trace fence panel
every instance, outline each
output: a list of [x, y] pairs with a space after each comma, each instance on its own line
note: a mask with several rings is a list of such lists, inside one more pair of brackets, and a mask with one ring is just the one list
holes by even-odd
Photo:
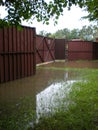
[[55, 59], [55, 54], [54, 56], [55, 50], [55, 40], [54, 39], [41, 36], [37, 35], [36, 38], [36, 63], [38, 63], [36, 64], [50, 61], [54, 61]]
[[69, 41], [68, 44], [68, 51], [80, 51], [78, 52], [85, 51], [90, 51], [88, 52], [92, 51], [93, 47], [92, 42], [86, 41]]
[[0, 29], [0, 83], [3, 82], [9, 81], [24, 77], [29, 76], [35, 74], [36, 68], [35, 56], [35, 40], [36, 42], [35, 35], [35, 30], [34, 28], [24, 27], [20, 32], [16, 27], [12, 26], [14, 27], [5, 27], [2, 29]]
[[44, 42], [44, 61], [46, 62], [50, 61], [55, 60], [55, 54], [54, 56], [55, 51], [54, 47], [55, 49], [55, 40], [54, 39], [45, 37]]
[[61, 59], [65, 59], [65, 52], [66, 46], [65, 48], [66, 44], [65, 39], [55, 39], [55, 58], [60, 60]]
[[69, 41], [68, 44], [68, 60], [92, 60], [93, 58], [93, 43], [92, 42], [84, 41]]
[[37, 64], [40, 63], [44, 62], [44, 49], [43, 51], [44, 47], [44, 37], [42, 36], [37, 35], [36, 38], [36, 62]]
[[68, 60], [92, 60], [93, 56], [93, 53], [85, 52], [68, 52]]

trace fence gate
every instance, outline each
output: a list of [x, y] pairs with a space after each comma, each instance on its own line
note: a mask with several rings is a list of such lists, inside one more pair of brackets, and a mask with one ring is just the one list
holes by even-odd
[[54, 39], [41, 36], [37, 35], [36, 38], [36, 63], [38, 63], [36, 64], [50, 61], [54, 61], [55, 60], [55, 56], [54, 51], [55, 53], [55, 40]]
[[55, 59], [61, 60], [59, 59], [65, 59], [66, 58], [65, 49], [66, 51], [66, 46], [65, 42], [66, 44], [65, 39], [55, 39]]

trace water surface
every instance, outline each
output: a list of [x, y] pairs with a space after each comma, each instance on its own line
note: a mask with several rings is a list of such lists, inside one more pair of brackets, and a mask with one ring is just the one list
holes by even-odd
[[[81, 62], [56, 62], [49, 64], [41, 66], [41, 68], [39, 67], [37, 67], [37, 72], [35, 76], [33, 76], [17, 80], [5, 83], [0, 84], [0, 130], [11, 130], [9, 129], [19, 130], [26, 129], [35, 117], [33, 117], [34, 114], [38, 116], [39, 116], [39, 113], [48, 113], [49, 114], [50, 113], [50, 109], [47, 108], [52, 107], [58, 108], [60, 102], [56, 102], [58, 101], [62, 101], [60, 100], [63, 99], [65, 94], [69, 94], [68, 93], [71, 87], [71, 83], [74, 81], [77, 81], [82, 79], [82, 74], [79, 74], [81, 73], [77, 71], [59, 70], [54, 70], [50, 68], [52, 67], [61, 68], [65, 68], [69, 67], [74, 68], [98, 68], [98, 64], [97, 60], [96, 62], [87, 61], [85, 62], [79, 61]], [[44, 111], [42, 112], [42, 108]], [[43, 103], [44, 101], [44, 105]]]

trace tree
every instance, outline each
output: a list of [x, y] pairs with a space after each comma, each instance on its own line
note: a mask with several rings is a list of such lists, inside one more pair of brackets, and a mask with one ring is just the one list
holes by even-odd
[[66, 28], [64, 29], [59, 30], [52, 34], [51, 33], [51, 37], [59, 38], [63, 38], [67, 40], [77, 39], [81, 39], [87, 41], [95, 41], [96, 39], [97, 36], [98, 38], [98, 27], [95, 25], [91, 25], [89, 26], [83, 26], [82, 29], [76, 29], [70, 30]]
[[32, 19], [36, 18], [38, 22], [42, 21], [46, 24], [49, 24], [49, 19], [52, 18], [53, 18], [54, 22], [57, 23], [57, 18], [58, 20], [59, 16], [63, 14], [63, 11], [66, 6], [69, 10], [70, 9], [72, 5], [78, 5], [82, 8], [83, 7], [85, 7], [85, 11], [86, 9], [89, 13], [88, 18], [91, 20], [98, 20], [98, 4], [97, 0], [52, 0], [48, 2], [45, 1], [47, 0], [0, 0], [0, 6], [4, 6], [5, 7], [8, 14], [4, 19], [0, 19], [0, 25], [13, 25], [11, 24], [17, 25], [21, 24], [21, 21], [24, 20], [28, 20], [32, 18]]
[[43, 30], [39, 32], [39, 35], [47, 37], [51, 37], [51, 33], [46, 32], [46, 31]]
[[43, 23], [48, 24], [49, 24], [49, 20], [52, 16], [55, 22], [56, 23], [57, 23], [56, 18], [57, 20], [62, 13], [63, 13], [63, 9], [66, 7], [70, 8], [72, 5], [73, 4], [77, 4], [77, 3], [82, 6], [83, 2], [83, 0], [56, 0], [48, 2], [48, 3], [44, 0], [0, 0], [0, 4], [1, 6], [5, 6], [6, 10], [8, 13], [8, 14], [5, 18], [0, 20], [0, 25], [2, 25], [2, 26], [7, 24], [8, 25], [13, 25], [11, 24], [17, 25], [21, 24], [21, 21], [24, 20], [28, 20], [32, 18], [32, 19], [36, 18], [38, 22], [43, 21]]
[[81, 31], [78, 29], [73, 29], [72, 31], [71, 29], [70, 39], [80, 39], [79, 32]]
[[70, 35], [70, 30], [66, 28], [64, 29], [62, 29], [57, 31], [53, 34], [51, 35], [54, 36], [56, 38], [58, 38], [69, 39]]
[[98, 23], [98, 0], [85, 0], [84, 5], [86, 12], [87, 10], [89, 14], [87, 14], [89, 15], [83, 18], [87, 18], [91, 21], [97, 21]]
[[85, 41], [90, 41], [94, 39], [93, 36], [93, 26], [91, 25], [89, 26], [83, 26], [79, 33], [80, 39], [87, 40]]
[[66, 28], [56, 31], [53, 35], [52, 33], [51, 37], [52, 35], [56, 38], [62, 38], [68, 40], [75, 39], [79, 38], [79, 30], [77, 29], [70, 30]]

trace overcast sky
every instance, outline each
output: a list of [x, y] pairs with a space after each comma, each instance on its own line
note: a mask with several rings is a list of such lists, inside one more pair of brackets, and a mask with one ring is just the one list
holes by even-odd
[[[73, 6], [69, 12], [66, 8], [64, 11], [64, 15], [59, 17], [58, 23], [55, 27], [54, 24], [52, 20], [50, 20], [50, 24], [48, 25], [43, 25], [43, 24], [36, 21], [33, 22], [33, 27], [36, 27], [36, 31], [39, 32], [43, 30], [47, 31], [48, 32], [53, 33], [58, 30], [61, 29], [67, 28], [70, 29], [78, 28], [80, 29], [83, 27], [81, 26], [93, 24], [91, 23], [86, 19], [82, 19], [81, 21], [81, 17], [86, 16], [87, 14], [87, 12], [83, 11], [79, 7]], [[26, 25], [26, 23], [23, 24]]]
[[[31, 25], [25, 22], [21, 23], [24, 25], [28, 26], [35, 27], [37, 32], [38, 33], [43, 30], [47, 32], [53, 33], [60, 29], [68, 28], [69, 29], [79, 28], [80, 29], [83, 27], [81, 26], [93, 24], [91, 23], [86, 19], [85, 21], [85, 19], [81, 20], [81, 16], [82, 17], [87, 15], [87, 12], [83, 11], [79, 7], [73, 6], [69, 12], [66, 8], [64, 11], [64, 15], [62, 17], [61, 15], [58, 21], [58, 24], [54, 26], [53, 20], [50, 20], [50, 24], [48, 25], [43, 25], [40, 21], [40, 23], [35, 20], [34, 20], [32, 25], [31, 23]], [[4, 8], [0, 8], [0, 17], [3, 17], [7, 14], [4, 12]]]

